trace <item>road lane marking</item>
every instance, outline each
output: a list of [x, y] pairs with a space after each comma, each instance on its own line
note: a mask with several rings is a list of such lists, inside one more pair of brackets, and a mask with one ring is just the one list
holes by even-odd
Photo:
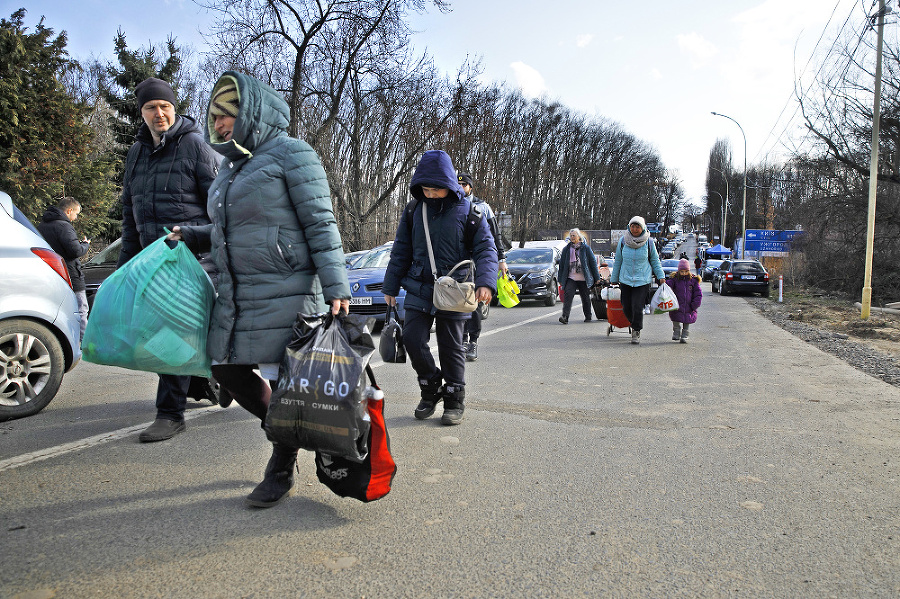
[[[152, 424], [152, 422], [137, 425], [101, 434], [64, 444], [13, 457], [0, 461], [0, 472], [13, 469], [19, 467], [95, 446], [122, 439], [143, 430]], [[210, 406], [205, 408], [193, 409], [185, 413], [185, 421], [190, 420], [214, 412], [224, 410], [218, 406]]]
[[[152, 422], [137, 425], [98, 435], [2, 460], [0, 460], [0, 473], [9, 470], [41, 461], [122, 439], [139, 432], [150, 426]], [[493, 335], [547, 318], [556, 314], [559, 310], [554, 311], [489, 331], [482, 333], [481, 337]], [[218, 406], [210, 406], [205, 408], [193, 409], [185, 413], [185, 421], [223, 410]], [[383, 361], [372, 360], [371, 367], [375, 368], [385, 365]], [[436, 346], [430, 350], [434, 355], [439, 350]]]

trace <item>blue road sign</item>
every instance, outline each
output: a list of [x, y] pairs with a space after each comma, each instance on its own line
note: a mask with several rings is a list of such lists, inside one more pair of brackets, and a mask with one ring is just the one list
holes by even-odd
[[746, 231], [747, 241], [746, 251], [786, 252], [790, 251], [790, 241], [802, 233], [802, 231], [796, 230], [755, 230], [749, 229]]

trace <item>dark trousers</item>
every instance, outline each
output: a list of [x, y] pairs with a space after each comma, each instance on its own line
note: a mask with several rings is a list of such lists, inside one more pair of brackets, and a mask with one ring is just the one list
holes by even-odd
[[165, 419], [180, 422], [184, 421], [184, 415], [191, 376], [183, 376], [160, 374], [159, 378], [156, 401], [157, 419]]
[[582, 301], [582, 308], [586, 319], [590, 319], [592, 315], [589, 289], [585, 281], [577, 281], [570, 278], [566, 280], [564, 291], [564, 297], [562, 315], [564, 318], [568, 319], [576, 290], [579, 294]]
[[227, 390], [239, 405], [264, 422], [265, 420], [271, 394], [269, 384], [254, 371], [255, 365], [242, 365], [223, 364], [212, 366], [213, 376], [223, 389]]
[[482, 321], [480, 309], [476, 309], [472, 314], [470, 319], [465, 321], [465, 332], [463, 338], [471, 342], [477, 342], [478, 339], [482, 330]]
[[406, 309], [403, 330], [403, 342], [410, 362], [420, 380], [433, 378], [438, 370], [429, 346], [430, 330], [433, 322], [436, 326], [436, 334], [440, 367], [444, 381], [454, 385], [465, 386], [465, 357], [462, 346], [463, 333], [466, 321], [435, 316], [416, 310]]
[[648, 303], [650, 299], [649, 295], [650, 283], [641, 286], [633, 287], [624, 284], [620, 284], [621, 296], [621, 300], [624, 314], [631, 324], [632, 330], [640, 331], [643, 327], [644, 306]]

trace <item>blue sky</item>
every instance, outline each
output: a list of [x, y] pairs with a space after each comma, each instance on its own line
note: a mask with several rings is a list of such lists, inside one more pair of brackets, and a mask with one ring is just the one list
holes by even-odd
[[[709, 150], [719, 137], [731, 141], [736, 168], [743, 168], [743, 141], [739, 128], [727, 119], [710, 115], [710, 110], [726, 114], [739, 121], [746, 134], [749, 163], [776, 158], [782, 141], [796, 128], [789, 124], [796, 105], [790, 99], [797, 75], [805, 85], [820, 65], [816, 57], [806, 66], [823, 31], [817, 57], [829, 49], [833, 37], [850, 15], [849, 29], [859, 29], [868, 0], [647, 0], [641, 3], [565, 0], [538, 3], [519, 0], [455, 0], [449, 14], [435, 12], [414, 18], [416, 48], [428, 50], [440, 67], [451, 73], [468, 57], [481, 57], [484, 67], [483, 80], [504, 81], [522, 88], [526, 94], [559, 101], [572, 109], [618, 122], [623, 128], [657, 148], [665, 164], [683, 181], [687, 199], [702, 199]], [[162, 42], [171, 31], [180, 43], [203, 44], [198, 32], [212, 17], [189, 0], [157, 0], [153, 2], [90, 0], [0, 0], [0, 14], [6, 17], [22, 5], [29, 10], [25, 23], [33, 26], [42, 14], [48, 27], [68, 32], [70, 53], [77, 58], [111, 54], [116, 29], [123, 28], [132, 47]]]

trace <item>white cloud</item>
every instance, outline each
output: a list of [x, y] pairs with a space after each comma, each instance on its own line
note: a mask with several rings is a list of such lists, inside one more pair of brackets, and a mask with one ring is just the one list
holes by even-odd
[[590, 44], [594, 37], [593, 35], [589, 34], [582, 34], [577, 36], [576, 37], [576, 44], [578, 48], [584, 48]]
[[680, 33], [677, 37], [677, 42], [682, 51], [691, 56], [694, 68], [698, 68], [702, 66], [719, 53], [715, 45], [708, 41], [695, 32], [685, 35]]
[[663, 75], [661, 71], [657, 68], [653, 68], [650, 72], [650, 77], [655, 80], [661, 80], [663, 79]]
[[548, 90], [547, 89], [544, 78], [537, 70], [522, 62], [514, 62], [509, 65], [513, 69], [517, 85], [527, 97], [538, 97]]

